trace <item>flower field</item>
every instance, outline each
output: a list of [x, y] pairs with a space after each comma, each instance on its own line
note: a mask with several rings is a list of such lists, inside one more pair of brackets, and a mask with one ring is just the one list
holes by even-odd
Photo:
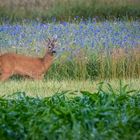
[[3, 23], [0, 27], [0, 42], [1, 52], [11, 51], [28, 55], [39, 56], [44, 55], [45, 47], [45, 43], [48, 37], [56, 36], [57, 34], [58, 40], [58, 44], [57, 51], [56, 60], [49, 73], [46, 77], [56, 79], [86, 79], [123, 78], [139, 78], [140, 72], [139, 64], [140, 56], [139, 50], [140, 38], [140, 26], [139, 21], [112, 21], [97, 22], [96, 19], [90, 19], [86, 21], [81, 20], [80, 22], [76, 21], [70, 22], [56, 22], [54, 18], [52, 23], [42, 23], [30, 21], [26, 20], [21, 23], [13, 24]]
[[[1, 47], [7, 46], [11, 47], [12, 46], [20, 47], [35, 48], [36, 50], [40, 50], [42, 46], [38, 46], [38, 42], [43, 41], [49, 37], [56, 35], [58, 36], [58, 41], [62, 43], [61, 44], [60, 49], [68, 49], [65, 51], [71, 51], [70, 45], [71, 46], [75, 46], [85, 48], [83, 47], [97, 48], [95, 49], [101, 48], [101, 49], [105, 48], [128, 47], [137, 47], [140, 43], [140, 25], [139, 21], [131, 21], [133, 22], [125, 21], [114, 21], [112, 22], [108, 21], [100, 22], [96, 22], [96, 19], [90, 19], [86, 21], [82, 21], [82, 20], [79, 22], [77, 21], [69, 23], [70, 22], [55, 22], [54, 18], [52, 23], [42, 23], [29, 21], [25, 21], [20, 24], [15, 24], [11, 25], [7, 23], [0, 26], [1, 36]], [[66, 48], [63, 47], [68, 47]]]

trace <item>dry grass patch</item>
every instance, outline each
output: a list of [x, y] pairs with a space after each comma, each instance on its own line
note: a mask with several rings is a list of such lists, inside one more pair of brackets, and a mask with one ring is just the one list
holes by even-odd
[[[72, 91], [84, 91], [95, 92], [98, 88], [99, 85], [98, 85], [101, 81], [88, 81], [90, 80], [84, 81], [75, 81], [73, 80], [57, 81], [50, 80], [46, 81], [34, 81], [28, 80], [18, 81], [10, 80], [4, 83], [0, 83], [0, 96], [14, 94], [12, 93], [19, 92], [26, 92], [28, 96], [41, 96], [43, 97], [50, 96], [58, 92], [71, 90]], [[127, 80], [122, 80], [123, 85], [128, 84], [130, 90], [133, 89], [135, 89], [140, 90], [139, 86], [140, 84], [140, 80], [138, 79], [131, 79]], [[116, 89], [119, 88], [119, 80], [115, 79], [117, 80], [105, 81], [107, 80], [102, 81], [105, 83], [104, 86], [105, 91], [106, 89], [106, 84], [108, 83], [109, 83], [113, 86], [112, 87]]]

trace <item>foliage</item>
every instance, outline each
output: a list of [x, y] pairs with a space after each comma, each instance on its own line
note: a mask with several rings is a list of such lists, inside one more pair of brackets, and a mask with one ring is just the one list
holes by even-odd
[[123, 85], [120, 81], [120, 89], [115, 91], [109, 83], [108, 86], [108, 91], [104, 91], [102, 87], [103, 82], [99, 84], [98, 91], [95, 93], [91, 93], [87, 91], [73, 92], [69, 91], [58, 93], [50, 97], [41, 98], [39, 97], [31, 97], [27, 96], [24, 92], [20, 92], [16, 93], [11, 96], [7, 97], [0, 97], [0, 135], [1, 139], [35, 139], [33, 140], [42, 139], [55, 139], [59, 140], [68, 139], [66, 140], [75, 139], [79, 140], [92, 139], [102, 139], [109, 140], [114, 139], [118, 140], [123, 139], [133, 139], [138, 140], [140, 136], [139, 125], [140, 127], [140, 106], [139, 102], [140, 98], [140, 92], [133, 90], [129, 91], [127, 88], [127, 85]]

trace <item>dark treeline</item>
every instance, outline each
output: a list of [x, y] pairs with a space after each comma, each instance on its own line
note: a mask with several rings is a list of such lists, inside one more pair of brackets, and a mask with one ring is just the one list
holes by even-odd
[[117, 19], [130, 19], [128, 20], [134, 19], [138, 19], [140, 16], [140, 1], [138, 0], [118, 0], [114, 2], [113, 0], [86, 0], [88, 1], [80, 0], [57, 0], [57, 2], [53, 0], [35, 0], [37, 1], [31, 0], [32, 1], [23, 0], [22, 2], [19, 0], [12, 1], [8, 0], [2, 1], [4, 0], [0, 0], [0, 21], [6, 20], [11, 21], [16, 21], [26, 19], [31, 19], [43, 21], [51, 20], [55, 18], [55, 19], [60, 21], [61, 20], [69, 21], [74, 19], [75, 17], [81, 19], [81, 18], [86, 19], [90, 17], [99, 20], [110, 19], [108, 20]]

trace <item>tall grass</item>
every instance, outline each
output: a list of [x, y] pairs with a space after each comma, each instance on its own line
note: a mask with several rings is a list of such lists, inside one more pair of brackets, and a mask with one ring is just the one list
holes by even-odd
[[140, 53], [140, 48], [136, 48], [132, 49], [132, 48], [127, 49], [119, 48], [114, 48], [116, 49], [103, 50], [99, 52], [95, 50], [93, 50], [90, 52], [82, 49], [77, 53], [75, 57], [74, 57], [69, 60], [64, 60], [63, 56], [56, 60], [49, 71], [46, 75], [47, 80], [48, 79], [56, 79], [60, 80], [67, 79], [86, 80], [88, 79], [92, 80], [111, 79], [117, 78], [122, 79], [139, 78], [140, 76], [140, 56], [139, 51]]
[[82, 17], [86, 19], [89, 17], [97, 17], [100, 19], [104, 19], [109, 18], [107, 19], [122, 18], [127, 18], [131, 19], [133, 16], [134, 20], [140, 16], [140, 2], [137, 0], [126, 0], [120, 1], [122, 0], [117, 1], [107, 0], [86, 0], [88, 1], [82, 0], [56, 0], [58, 1], [50, 0], [35, 0], [37, 1], [32, 0], [28, 1], [24, 0], [22, 2], [19, 0], [12, 1], [10, 0], [4, 0], [6, 1], [1, 0], [0, 3], [0, 16], [2, 20], [3, 18], [7, 20], [15, 21], [27, 18], [36, 19], [36, 18], [45, 21], [48, 19], [52, 19], [52, 17], [54, 17], [58, 20], [68, 20], [73, 19], [77, 16]]
[[24, 92], [16, 93], [9, 97], [0, 97], [0, 138], [13, 140], [17, 139], [24, 140], [32, 139], [37, 140], [51, 139], [56, 140], [69, 140], [102, 139], [106, 140], [117, 139], [115, 140], [133, 139], [138, 140], [140, 136], [139, 125], [140, 127], [140, 106], [139, 102], [140, 98], [140, 92], [133, 90], [129, 91], [126, 85], [123, 85], [120, 81], [120, 87], [117, 91], [112, 88], [110, 84], [108, 86], [108, 91], [104, 91], [101, 83], [97, 92], [93, 94], [89, 92], [85, 91], [78, 92], [78, 96], [76, 92], [64, 92], [58, 93], [53, 96], [45, 98], [33, 97], [26, 96]]

